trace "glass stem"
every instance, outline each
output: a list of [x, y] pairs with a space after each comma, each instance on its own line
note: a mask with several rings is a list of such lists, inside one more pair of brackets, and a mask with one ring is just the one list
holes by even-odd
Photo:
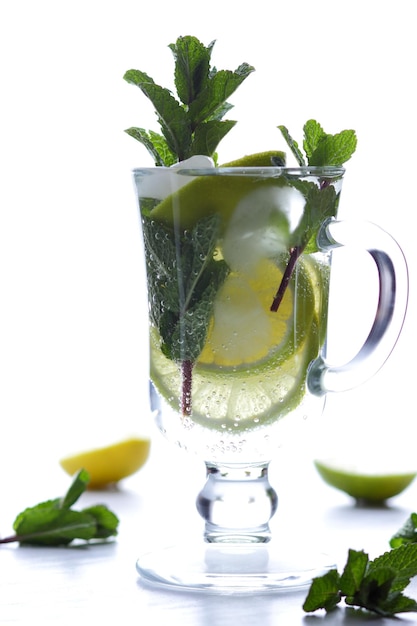
[[207, 480], [197, 499], [197, 509], [205, 521], [205, 541], [210, 542], [239, 543], [263, 543], [269, 541], [271, 536], [269, 525], [269, 521], [276, 511], [278, 500], [276, 492], [271, 486], [268, 479], [268, 464], [244, 466], [221, 466], [207, 463]]

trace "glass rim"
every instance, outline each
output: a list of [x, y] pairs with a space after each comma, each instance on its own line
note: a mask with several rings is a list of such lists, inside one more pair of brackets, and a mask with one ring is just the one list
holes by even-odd
[[177, 175], [197, 177], [198, 176], [255, 176], [263, 178], [277, 178], [282, 176], [297, 177], [304, 177], [308, 176], [336, 178], [342, 176], [346, 172], [343, 166], [249, 166], [227, 167], [193, 168], [186, 167], [182, 168], [177, 163], [175, 167], [159, 166], [134, 168], [131, 172], [135, 175], [143, 175], [160, 172], [173, 173]]

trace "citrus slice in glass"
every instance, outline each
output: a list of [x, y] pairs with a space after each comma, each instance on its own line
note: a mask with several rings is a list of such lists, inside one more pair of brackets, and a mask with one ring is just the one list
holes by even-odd
[[[239, 201], [254, 188], [253, 173], [249, 176], [240, 171], [234, 175], [230, 175], [230, 168], [259, 168], [259, 175], [262, 179], [262, 169], [271, 167], [272, 163], [271, 158], [285, 159], [285, 154], [279, 151], [270, 151], [247, 156], [217, 168], [207, 169], [207, 175], [202, 171], [195, 169], [195, 179], [166, 197], [152, 209], [150, 216], [155, 219], [171, 225], [174, 223], [182, 229], [192, 228], [200, 219], [216, 213], [220, 214], [225, 228]], [[281, 186], [286, 183], [278, 177], [271, 177], [268, 173], [261, 182], [257, 181], [257, 186]], [[173, 173], [176, 177], [181, 176], [181, 168], [177, 167]], [[186, 167], [185, 172], [189, 175], [191, 170]], [[228, 175], [223, 175], [225, 170], [229, 170]]]
[[[316, 272], [309, 267], [312, 262], [308, 260], [300, 262], [297, 271], [297, 289], [288, 288], [278, 312], [270, 312], [271, 297], [282, 276], [281, 270], [271, 261], [262, 259], [251, 278], [231, 273], [217, 295], [205, 346], [193, 370], [193, 405], [192, 421], [210, 428], [226, 429], [233, 425], [233, 430], [253, 428], [284, 416], [301, 402], [305, 391], [305, 380], [308, 363], [317, 356], [319, 345], [319, 326], [316, 301], [319, 295], [316, 285]], [[156, 388], [174, 410], [178, 411], [181, 388], [181, 366], [166, 358], [160, 351], [158, 334], [155, 330], [151, 335], [151, 378]]]

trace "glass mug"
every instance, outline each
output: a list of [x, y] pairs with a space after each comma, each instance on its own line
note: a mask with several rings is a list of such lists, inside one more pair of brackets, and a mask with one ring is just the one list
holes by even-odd
[[[298, 427], [306, 418], [322, 414], [326, 393], [351, 389], [373, 376], [389, 356], [401, 330], [407, 306], [408, 278], [405, 257], [392, 237], [373, 224], [337, 220], [344, 169], [340, 167], [192, 168], [186, 164], [133, 170], [142, 225], [148, 287], [150, 350], [151, 410], [159, 428], [168, 439], [199, 456], [206, 463], [207, 479], [197, 499], [197, 508], [206, 525], [199, 552], [181, 547], [142, 556], [136, 568], [146, 580], [171, 586], [204, 590], [269, 590], [306, 584], [313, 574], [309, 566], [292, 571], [270, 552], [270, 520], [277, 507], [277, 495], [268, 480], [268, 466], [285, 436], [301, 436]], [[327, 360], [327, 338], [330, 274], [333, 251], [342, 246], [367, 251], [377, 267], [378, 301], [368, 337], [354, 358], [344, 365], [334, 365]], [[333, 564], [320, 563], [317, 571], [324, 571]]]

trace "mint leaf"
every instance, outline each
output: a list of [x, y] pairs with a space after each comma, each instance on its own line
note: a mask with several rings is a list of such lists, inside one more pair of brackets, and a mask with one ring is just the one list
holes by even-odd
[[231, 121], [210, 120], [210, 121], [200, 124], [195, 131], [191, 151], [193, 155], [207, 154], [214, 155], [219, 143], [235, 124], [237, 122]]
[[186, 111], [174, 97], [169, 90], [158, 85], [146, 74], [138, 70], [128, 70], [124, 76], [125, 80], [130, 83], [139, 87], [144, 94], [150, 99], [155, 108], [164, 138], [170, 151], [179, 156], [180, 160], [186, 158], [191, 142], [191, 129]]
[[159, 166], [170, 166], [176, 162], [176, 158], [168, 146], [166, 141], [163, 136], [153, 131], [149, 131], [149, 132], [142, 128], [133, 127], [125, 130], [125, 132], [144, 145], [152, 156], [156, 165]]
[[[288, 174], [288, 183], [296, 188], [304, 195], [306, 202], [303, 217], [293, 235], [289, 253], [289, 259], [280, 284], [273, 299], [270, 309], [273, 313], [278, 310], [299, 258], [302, 253], [312, 253], [318, 250], [316, 239], [319, 229], [326, 218], [336, 215], [340, 195], [324, 177], [318, 186], [312, 182], [295, 178]], [[304, 135], [303, 148], [306, 155], [306, 160], [299, 147], [298, 143], [294, 140], [285, 126], [278, 127], [301, 168], [305, 167], [307, 161], [309, 166], [325, 166], [340, 165], [351, 157], [356, 148], [356, 135], [354, 131], [343, 131], [336, 135], [330, 135], [325, 132], [319, 123], [314, 120], [308, 120], [303, 127]]]
[[303, 131], [304, 136], [303, 143], [303, 147], [306, 157], [305, 159], [298, 144], [291, 136], [288, 130], [285, 126], [278, 126], [283, 136], [296, 159], [299, 166], [305, 166], [307, 161], [308, 166], [341, 166], [350, 159], [357, 147], [357, 139], [355, 131], [351, 130], [344, 130], [339, 133], [333, 135], [325, 132], [320, 124], [315, 120], [311, 119], [304, 124]]
[[303, 128], [304, 133], [304, 137], [303, 146], [305, 152], [308, 159], [310, 159], [317, 148], [322, 139], [326, 138], [326, 134], [321, 126], [317, 121], [313, 120], [308, 120], [305, 124]]
[[324, 185], [320, 188], [313, 182], [296, 179], [289, 179], [289, 184], [300, 191], [305, 198], [306, 202], [303, 214], [299, 224], [292, 235], [291, 247], [298, 246], [303, 248], [303, 251], [307, 253], [314, 252], [318, 250], [316, 238], [319, 230], [324, 221], [330, 217], [335, 216], [337, 211], [339, 195], [332, 185]]
[[170, 44], [169, 47], [173, 53], [175, 61], [175, 84], [178, 95], [183, 104], [188, 105], [195, 100], [197, 96], [204, 88], [208, 82], [211, 54], [215, 41], [211, 42], [207, 48], [195, 37], [190, 36], [186, 37], [179, 37], [175, 44]]
[[307, 596], [303, 604], [303, 610], [310, 613], [322, 608], [328, 612], [337, 606], [341, 599], [341, 594], [339, 590], [339, 580], [340, 578], [337, 570], [333, 569], [321, 576], [313, 579]]
[[32, 507], [27, 508], [18, 514], [13, 524], [15, 535], [0, 539], [0, 543], [18, 542], [22, 545], [26, 544], [48, 546], [68, 545], [75, 539], [89, 540], [99, 538], [106, 538], [117, 534], [118, 518], [103, 505], [97, 505], [81, 511], [76, 511], [70, 508], [78, 499], [85, 490], [89, 481], [89, 475], [83, 468], [75, 476], [67, 492], [63, 498], [58, 498], [46, 501]]
[[394, 534], [390, 541], [391, 548], [396, 548], [404, 544], [413, 543], [417, 542], [417, 513], [412, 513], [398, 532]]
[[212, 51], [215, 41], [206, 47], [195, 37], [187, 36], [178, 38], [175, 44], [169, 46], [174, 56], [175, 64], [174, 77], [176, 96], [168, 89], [156, 84], [154, 80], [144, 72], [132, 69], [124, 73], [124, 79], [129, 83], [139, 87], [155, 108], [162, 135], [136, 127], [127, 128], [126, 132], [141, 143], [148, 150], [157, 166], [168, 166], [197, 154], [202, 154], [215, 158], [215, 152], [220, 141], [235, 125], [234, 121], [223, 121], [223, 116], [232, 108], [227, 99], [255, 69], [246, 63], [241, 64], [235, 71], [225, 70], [218, 71], [210, 65]]
[[299, 166], [301, 167], [307, 164], [306, 163], [304, 157], [299, 147], [297, 142], [293, 139], [289, 133], [288, 129], [284, 126], [280, 125], [278, 127], [282, 134], [286, 142], [293, 154], [296, 159]]
[[383, 616], [392, 616], [398, 613], [405, 612], [417, 611], [417, 602], [403, 595], [402, 591], [407, 587], [411, 579], [417, 575], [417, 544], [406, 544], [387, 552], [370, 562], [368, 555], [362, 551], [349, 550], [347, 562], [341, 576], [329, 572], [323, 576], [313, 580], [303, 607], [307, 611], [311, 612], [323, 607], [328, 611], [335, 605], [336, 597], [344, 598], [347, 605], [359, 607]]
[[346, 130], [334, 135], [327, 135], [323, 136], [309, 158], [309, 165], [314, 166], [340, 166], [350, 159], [356, 148], [357, 144], [356, 133], [352, 130]]
[[104, 505], [100, 504], [83, 509], [82, 514], [86, 514], [92, 517], [95, 523], [95, 529], [93, 537], [95, 539], [104, 539], [118, 534], [118, 527], [119, 521], [116, 515]]
[[403, 590], [409, 583], [412, 578], [417, 575], [417, 544], [406, 544], [387, 552], [369, 563], [367, 575], [371, 575], [376, 570], [382, 567], [387, 567], [392, 569], [397, 573], [392, 587], [393, 591]]
[[349, 550], [347, 563], [340, 578], [340, 589], [344, 596], [353, 596], [359, 588], [365, 575], [369, 559], [368, 555], [362, 551]]
[[211, 215], [197, 222], [193, 229], [177, 236], [177, 245], [174, 244], [175, 238], [170, 228], [143, 215], [143, 224], [147, 270], [149, 299], [152, 303], [151, 311], [152, 321], [158, 329], [163, 342], [162, 350], [167, 357], [180, 363], [186, 361], [194, 362], [198, 357], [204, 345], [215, 296], [228, 271], [226, 263], [221, 260], [217, 261], [213, 259], [213, 253], [218, 241], [220, 222], [219, 215]]
[[214, 251], [219, 238], [220, 218], [216, 213], [198, 221], [191, 231], [174, 233], [171, 228], [142, 214], [149, 301], [153, 303], [150, 309], [151, 321], [158, 330], [162, 341], [161, 348], [166, 357], [180, 364], [182, 371], [182, 399], [181, 408], [183, 415], [191, 415], [191, 393], [193, 364], [198, 358], [205, 344], [214, 302], [218, 290], [228, 274], [228, 267], [224, 260], [215, 260]]
[[66, 545], [75, 539], [91, 540], [95, 535], [96, 527], [95, 519], [91, 516], [78, 511], [68, 510], [55, 510], [53, 517], [44, 509], [40, 509], [34, 507], [26, 510], [20, 520], [20, 523], [14, 525], [17, 539], [21, 545], [27, 544], [34, 545], [47, 545], [51, 546]]
[[85, 469], [81, 469], [75, 475], [71, 484], [66, 494], [60, 501], [59, 505], [61, 509], [69, 509], [79, 498], [85, 491], [88, 485], [90, 478], [88, 473]]
[[216, 71], [207, 83], [205, 88], [189, 106], [189, 112], [193, 125], [196, 126], [207, 119], [211, 119], [221, 108], [227, 99], [254, 70], [252, 66], [245, 63], [240, 66], [234, 72], [227, 70]]

